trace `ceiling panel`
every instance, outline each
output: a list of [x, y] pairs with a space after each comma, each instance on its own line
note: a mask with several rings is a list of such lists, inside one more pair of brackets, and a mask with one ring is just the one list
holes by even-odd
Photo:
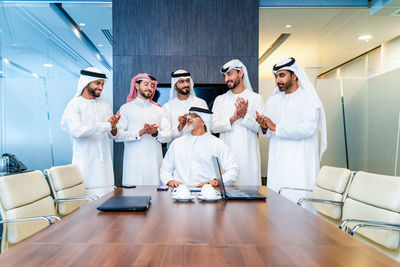
[[[400, 16], [379, 16], [375, 15], [371, 16], [368, 8], [324, 9], [313, 8], [311, 9], [278, 8], [270, 9], [264, 8], [260, 10], [260, 31], [259, 56], [261, 56], [281, 33], [291, 33], [291, 36], [260, 65], [259, 73], [261, 79], [272, 78], [271, 70], [273, 65], [282, 58], [293, 56], [303, 67], [318, 68], [318, 73], [322, 73], [363, 53], [400, 35]], [[372, 35], [371, 39], [367, 41], [359, 41], [358, 36], [367, 34]], [[291, 25], [291, 28], [286, 28], [285, 25]]]

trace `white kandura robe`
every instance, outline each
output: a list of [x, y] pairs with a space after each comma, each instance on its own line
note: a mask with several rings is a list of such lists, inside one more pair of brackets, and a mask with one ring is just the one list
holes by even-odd
[[61, 127], [71, 135], [73, 149], [72, 164], [76, 164], [79, 168], [83, 176], [83, 181], [87, 189], [100, 188], [112, 188], [114, 184], [114, 178], [112, 160], [110, 146], [110, 137], [113, 138], [110, 132], [111, 126], [108, 120], [113, 114], [109, 104], [100, 99], [88, 99], [81, 96], [72, 99], [65, 108], [62, 118]]
[[[214, 102], [213, 109], [213, 124], [210, 130], [215, 133], [220, 133], [220, 138], [231, 148], [238, 163], [240, 171], [239, 176], [234, 185], [255, 186], [261, 185], [260, 153], [257, 133], [261, 132], [261, 128], [255, 119], [256, 116], [255, 111], [261, 112], [263, 105], [263, 100], [260, 95], [249, 90], [245, 89], [242, 93], [234, 94], [230, 91], [217, 97]], [[230, 118], [234, 113], [236, 109], [235, 105], [237, 97], [242, 97], [244, 100], [248, 100], [248, 108], [246, 116], [236, 121], [231, 125]]]
[[171, 180], [175, 180], [190, 185], [196, 185], [202, 182], [208, 181], [217, 177], [216, 171], [214, 167], [212, 157], [214, 156], [219, 159], [220, 165], [224, 172], [223, 177], [224, 183], [231, 184], [236, 180], [239, 172], [239, 168], [229, 147], [220, 139], [208, 133], [206, 133], [200, 136], [194, 136], [190, 134], [185, 135], [174, 140], [168, 150], [163, 161], [160, 173], [162, 183], [166, 184]]
[[[270, 138], [269, 147], [267, 187], [278, 192], [280, 188], [285, 187], [306, 188], [311, 190], [314, 186], [316, 177], [320, 166], [318, 148], [318, 126], [320, 110], [308, 95], [300, 88], [291, 94], [279, 93], [274, 95], [269, 98], [265, 106], [263, 113], [273, 121], [276, 125], [276, 132], [268, 130], [264, 136]], [[281, 193], [295, 202], [300, 198], [306, 196], [304, 193], [286, 190]]]
[[[163, 108], [147, 100], [136, 98], [136, 99], [121, 106], [120, 113], [121, 117], [118, 123], [118, 132], [115, 142], [124, 142], [124, 153], [123, 174], [122, 185], [160, 185], [159, 172], [163, 160], [162, 147], [161, 143], [166, 143], [170, 141], [171, 137], [171, 133], [170, 124]], [[143, 128], [145, 123], [159, 125], [158, 134], [155, 138], [147, 134], [140, 136], [139, 131]]]
[[183, 136], [183, 131], [179, 132], [177, 128], [179, 123], [178, 117], [188, 113], [189, 109], [193, 106], [208, 109], [207, 103], [202, 99], [192, 95], [191, 95], [185, 100], [180, 100], [176, 97], [165, 104], [163, 107], [167, 115], [171, 125], [172, 133], [172, 138], [171, 142], [178, 137]]

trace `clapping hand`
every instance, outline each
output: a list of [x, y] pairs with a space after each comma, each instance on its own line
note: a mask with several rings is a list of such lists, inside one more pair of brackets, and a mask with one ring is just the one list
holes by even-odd
[[139, 131], [139, 135], [141, 136], [145, 134], [153, 135], [157, 133], [158, 131], [159, 126], [156, 125], [158, 124], [151, 124], [145, 123], [143, 128]]
[[271, 119], [266, 116], [261, 114], [256, 111], [256, 120], [259, 124], [263, 131], [265, 133], [268, 128], [272, 131], [275, 131], [276, 129], [276, 124], [273, 123]]
[[120, 113], [119, 110], [116, 114], [116, 115], [111, 116], [108, 120], [108, 121], [113, 129], [114, 128], [115, 128], [120, 118]]
[[242, 97], [238, 97], [236, 100], [235, 106], [236, 108], [236, 112], [239, 117], [244, 118], [246, 115], [248, 107], [248, 100], [244, 100]]
[[158, 124], [149, 124], [145, 123], [144, 125], [144, 129], [145, 129], [147, 134], [152, 135], [156, 134], [158, 131], [159, 126], [156, 125]]
[[261, 114], [256, 111], [256, 121], [260, 126], [262, 130], [263, 134], [266, 134], [268, 127], [267, 121], [267, 117]]

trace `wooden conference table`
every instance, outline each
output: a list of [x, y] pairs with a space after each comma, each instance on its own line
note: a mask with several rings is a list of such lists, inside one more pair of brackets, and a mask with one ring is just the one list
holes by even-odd
[[[0, 256], [0, 266], [184, 266], [348, 266], [393, 266], [399, 263], [337, 228], [333, 225], [289, 201], [276, 193], [263, 187], [259, 190], [267, 195], [267, 201], [221, 201], [210, 203], [196, 199], [191, 203], [176, 203], [171, 197], [171, 192], [157, 192], [155, 187], [139, 187], [135, 189], [119, 189], [71, 214], [55, 224], [11, 248]], [[111, 195], [152, 195], [151, 207], [145, 212], [128, 212], [106, 213], [99, 211], [95, 208]]]

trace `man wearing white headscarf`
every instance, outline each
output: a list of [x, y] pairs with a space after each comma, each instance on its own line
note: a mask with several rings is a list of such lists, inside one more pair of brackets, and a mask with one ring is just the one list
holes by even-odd
[[[326, 121], [324, 108], [319, 98], [313, 85], [300, 65], [296, 62], [294, 58], [289, 58], [279, 62], [273, 67], [273, 71], [276, 81], [276, 86], [272, 94], [269, 98], [263, 110], [263, 115], [257, 113], [257, 119], [262, 129], [264, 136], [270, 139], [269, 146], [268, 169], [268, 179], [267, 186], [275, 191], [283, 187], [302, 188], [312, 189], [320, 167], [320, 159], [327, 147]], [[285, 191], [284, 195], [295, 202], [305, 195], [299, 191]], [[318, 128], [321, 133], [321, 141], [320, 156], [318, 152]]]
[[256, 186], [261, 185], [260, 156], [258, 138], [257, 133], [261, 131], [259, 126], [255, 119], [256, 111], [261, 109], [263, 105], [263, 98], [258, 94], [253, 92], [248, 76], [247, 70], [245, 66], [241, 61], [235, 59], [228, 62], [220, 69], [225, 78], [225, 82], [228, 86], [230, 90], [226, 93], [217, 97], [214, 102], [213, 109], [213, 124], [210, 130], [215, 133], [220, 133], [220, 137], [232, 150], [239, 165], [240, 173], [234, 185], [249, 185]]
[[191, 107], [187, 116], [187, 120], [186, 127], [189, 133], [174, 140], [166, 154], [162, 164], [160, 173], [162, 183], [172, 187], [176, 187], [183, 183], [189, 185], [195, 185], [200, 187], [206, 184], [210, 184], [214, 186], [218, 185], [212, 159], [213, 155], [218, 158], [224, 173], [223, 175], [224, 183], [231, 184], [236, 180], [239, 172], [238, 166], [230, 149], [222, 140], [210, 134], [209, 130], [212, 117], [212, 111], [198, 107]]
[[106, 75], [96, 68], [90, 67], [81, 71], [81, 75], [79, 80], [76, 93], [74, 97], [67, 105], [64, 111], [61, 122], [61, 127], [70, 134], [72, 140], [73, 152], [72, 163], [78, 165], [83, 177], [83, 181], [89, 193], [93, 193], [97, 195], [102, 195], [113, 189], [114, 182], [114, 178], [110, 146], [110, 138], [114, 138], [117, 133], [116, 126], [120, 117], [119, 115], [113, 115], [112, 111], [108, 103], [101, 99], [101, 95]]
[[170, 124], [163, 108], [152, 100], [157, 87], [157, 82], [152, 80], [148, 74], [143, 73], [135, 76], [131, 82], [131, 89], [127, 99], [127, 103], [121, 106], [120, 112], [121, 118], [118, 124], [118, 134], [114, 141], [119, 142], [124, 142], [124, 159], [122, 184], [126, 186], [133, 185], [160, 185], [159, 171], [161, 166], [163, 156], [161, 143], [166, 143], [170, 141], [171, 137], [171, 133]]
[[192, 79], [190, 73], [185, 70], [177, 70], [171, 74], [171, 85], [169, 102], [166, 103], [163, 107], [167, 114], [169, 120], [171, 124], [172, 134], [172, 139], [171, 141], [180, 136], [183, 135], [183, 129], [186, 123], [187, 118], [186, 115], [190, 107], [193, 106], [208, 108], [206, 103], [203, 99], [196, 97], [195, 93], [193, 88], [194, 84]]

